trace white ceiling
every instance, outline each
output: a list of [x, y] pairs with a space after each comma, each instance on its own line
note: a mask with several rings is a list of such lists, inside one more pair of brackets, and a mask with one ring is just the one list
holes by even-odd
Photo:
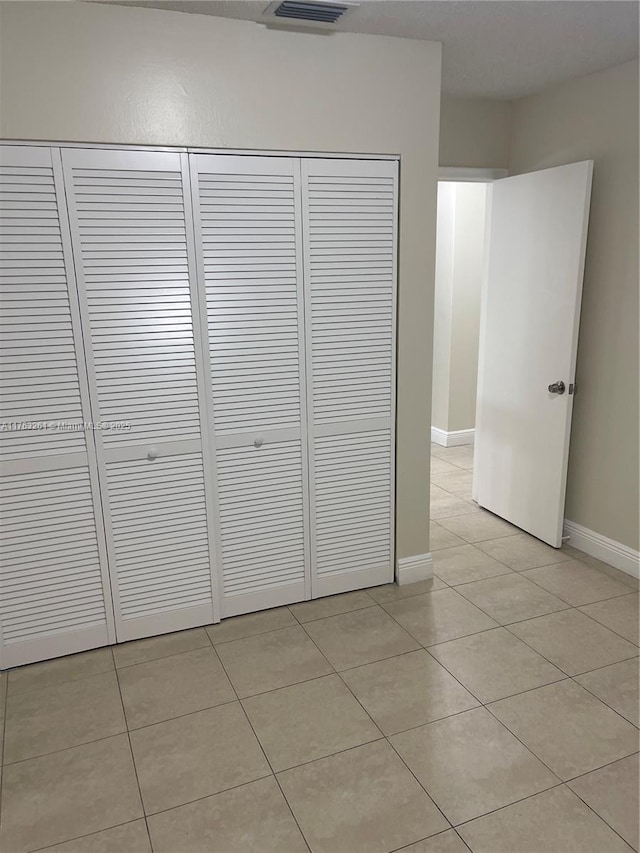
[[[564, 80], [595, 72], [638, 56], [639, 4], [633, 0], [462, 0], [363, 0], [361, 6], [336, 25], [337, 30], [439, 41], [443, 43], [443, 92], [450, 95], [511, 99], [527, 95]], [[119, 4], [258, 21], [269, 4], [268, 0], [110, 0]]]

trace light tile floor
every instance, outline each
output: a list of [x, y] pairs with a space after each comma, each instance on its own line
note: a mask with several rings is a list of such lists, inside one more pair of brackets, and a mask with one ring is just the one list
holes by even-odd
[[0, 676], [0, 726], [4, 725], [0, 839], [2, 853], [267, 853], [389, 853], [616, 853], [638, 848], [638, 582], [571, 548], [551, 549], [475, 506], [470, 499], [471, 449], [461, 447], [433, 449], [433, 580], [403, 587], [380, 587], [228, 620], [224, 623], [24, 667]]

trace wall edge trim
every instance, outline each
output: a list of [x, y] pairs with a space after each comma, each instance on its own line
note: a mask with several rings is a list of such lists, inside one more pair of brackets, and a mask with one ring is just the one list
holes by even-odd
[[454, 431], [445, 431], [432, 425], [431, 430], [431, 438], [432, 442], [444, 447], [448, 447], [474, 444], [475, 436], [475, 429], [460, 430]]
[[397, 559], [397, 571], [396, 578], [398, 585], [409, 584], [433, 578], [433, 564], [431, 552], [404, 558]]
[[565, 518], [564, 523], [564, 535], [569, 537], [569, 544], [591, 556], [601, 560], [627, 574], [640, 579], [640, 552]]

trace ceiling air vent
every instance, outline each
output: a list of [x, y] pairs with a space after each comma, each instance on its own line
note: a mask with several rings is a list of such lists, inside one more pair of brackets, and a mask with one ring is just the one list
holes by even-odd
[[331, 27], [346, 14], [360, 3], [344, 0], [340, 2], [323, 2], [312, 0], [278, 0], [269, 5], [265, 11], [264, 16], [265, 21], [272, 23], [293, 24], [311, 26]]

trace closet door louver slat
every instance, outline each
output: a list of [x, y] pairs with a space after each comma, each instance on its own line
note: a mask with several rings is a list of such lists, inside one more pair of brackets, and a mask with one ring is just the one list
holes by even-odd
[[205, 336], [208, 341], [210, 402], [217, 480], [218, 553], [222, 615], [227, 616], [310, 597], [308, 554], [308, 515], [304, 381], [304, 348], [299, 165], [293, 158], [191, 155], [192, 184], [200, 292]]
[[193, 316], [197, 311], [187, 156], [168, 152], [92, 151], [68, 148], [63, 155], [88, 354], [89, 373], [96, 420], [103, 426], [96, 435], [101, 476], [105, 497], [105, 520], [119, 641], [214, 621], [212, 579], [214, 550], [210, 526], [211, 480], [207, 447], [201, 446], [207, 423], [202, 391], [202, 352]]
[[364, 161], [311, 158], [302, 161], [305, 263], [307, 373], [309, 388], [312, 574], [313, 597], [394, 580], [394, 475], [397, 164], [386, 161]]
[[58, 150], [44, 147], [1, 146], [0, 155], [0, 667], [9, 667], [103, 645], [115, 639], [97, 482], [94, 444], [83, 425], [90, 419], [87, 386], [82, 364], [80, 325]]

